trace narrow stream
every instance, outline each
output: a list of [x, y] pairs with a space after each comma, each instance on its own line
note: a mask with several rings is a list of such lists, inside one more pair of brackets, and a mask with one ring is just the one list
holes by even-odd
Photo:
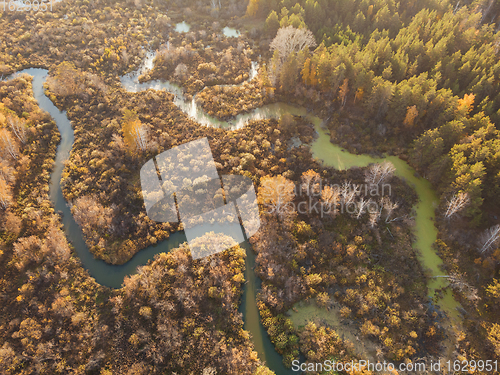
[[[396, 157], [378, 159], [365, 155], [354, 155], [342, 150], [339, 146], [330, 143], [328, 134], [322, 127], [322, 119], [307, 113], [305, 108], [295, 107], [285, 103], [270, 104], [241, 115], [230, 121], [221, 121], [208, 115], [199, 108], [194, 99], [190, 101], [185, 101], [180, 87], [167, 82], [154, 81], [143, 83], [138, 83], [138, 76], [151, 66], [154, 56], [148, 53], [143, 64], [137, 71], [121, 78], [122, 86], [131, 93], [149, 89], [165, 90], [175, 95], [174, 103], [184, 112], [200, 124], [231, 129], [239, 129], [251, 120], [271, 118], [278, 118], [285, 113], [303, 116], [313, 123], [319, 136], [312, 145], [312, 153], [326, 165], [341, 169], [356, 166], [365, 166], [371, 163], [389, 159], [396, 168], [396, 174], [405, 179], [416, 188], [420, 201], [416, 208], [416, 234], [417, 240], [414, 246], [418, 250], [419, 258], [425, 268], [429, 269], [432, 276], [444, 275], [439, 266], [442, 262], [432, 248], [437, 234], [433, 221], [437, 198], [428, 181], [415, 175], [415, 171], [404, 161]], [[174, 233], [166, 240], [154, 246], [150, 246], [138, 252], [130, 261], [123, 265], [111, 265], [94, 258], [85, 244], [81, 230], [73, 218], [70, 210], [62, 194], [60, 183], [65, 160], [68, 159], [74, 140], [74, 133], [65, 111], [59, 111], [53, 103], [45, 96], [43, 88], [48, 72], [44, 69], [25, 69], [5, 79], [8, 80], [25, 72], [33, 77], [33, 88], [34, 96], [41, 108], [49, 113], [55, 121], [61, 134], [61, 142], [57, 149], [54, 169], [51, 175], [50, 196], [56, 211], [62, 212], [65, 231], [83, 265], [97, 282], [111, 288], [120, 288], [125, 276], [135, 273], [138, 266], [144, 265], [158, 253], [167, 252], [177, 247], [186, 240], [183, 232]], [[241, 246], [247, 250], [244, 293], [240, 309], [244, 318], [244, 327], [252, 334], [253, 342], [261, 360], [278, 375], [293, 374], [294, 372], [284, 367], [281, 356], [276, 352], [261, 322], [256, 302], [256, 295], [260, 285], [260, 279], [254, 274], [255, 256], [249, 243], [245, 242]], [[440, 302], [442, 309], [451, 317], [458, 321], [458, 315], [456, 311], [457, 304], [450, 292]], [[429, 285], [430, 297], [434, 296], [435, 289], [446, 285], [444, 278], [433, 278]], [[256, 73], [256, 65], [252, 64], [252, 78]]]

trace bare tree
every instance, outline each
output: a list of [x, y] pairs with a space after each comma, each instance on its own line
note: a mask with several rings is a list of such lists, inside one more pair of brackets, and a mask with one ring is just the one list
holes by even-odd
[[202, 375], [216, 375], [217, 373], [216, 369], [212, 367], [207, 367], [203, 369], [203, 371]]
[[156, 23], [160, 29], [164, 29], [164, 28], [168, 27], [169, 23], [170, 23], [170, 19], [167, 15], [163, 14], [159, 14], [156, 19]]
[[468, 205], [469, 201], [470, 201], [468, 193], [464, 192], [460, 192], [456, 194], [455, 194], [450, 201], [448, 201], [447, 209], [445, 213], [445, 218], [449, 218], [456, 214]]
[[317, 44], [313, 34], [310, 30], [302, 28], [303, 29], [297, 29], [292, 26], [287, 26], [279, 29], [276, 36], [270, 44], [270, 49], [273, 51], [277, 50], [282, 61], [282, 62], [293, 52], [298, 52], [307, 47], [315, 47]]
[[[223, 56], [221, 59], [221, 63], [224, 65], [230, 65], [233, 60], [233, 49], [234, 48], [230, 47], [228, 49], [227, 48], [223, 54]], [[226, 90], [223, 91], [226, 92]]]
[[4, 209], [8, 207], [12, 199], [10, 189], [6, 181], [2, 178], [0, 178], [0, 206]]
[[372, 201], [370, 197], [367, 201], [364, 197], [360, 197], [362, 198], [357, 202], [356, 207], [356, 219], [360, 220], [359, 219], [365, 212], [367, 208], [370, 204]]
[[5, 210], [7, 211], [4, 214], [4, 221], [2, 227], [5, 231], [19, 235], [20, 232], [22, 228], [22, 219], [13, 212], [9, 210]]
[[72, 206], [71, 211], [75, 220], [79, 225], [90, 243], [94, 244], [98, 244], [101, 237], [108, 233], [112, 233], [112, 223], [116, 206], [105, 207], [99, 203], [96, 197], [92, 196], [81, 196], [75, 200]]
[[378, 185], [393, 175], [395, 168], [393, 164], [388, 161], [371, 165], [369, 169], [365, 172], [365, 182], [370, 185]]
[[381, 215], [381, 211], [379, 210], [375, 210], [371, 212], [370, 211], [369, 222], [370, 226], [373, 228], [375, 227]]
[[391, 214], [392, 216], [393, 211], [399, 207], [399, 203], [395, 202], [392, 202], [389, 197], [383, 197], [380, 201], [380, 206], [381, 204], [380, 210], [385, 209], [386, 215], [385, 222], [387, 223], [398, 220], [400, 218], [397, 218], [391, 219]]
[[392, 202], [388, 195], [380, 198], [378, 202], [378, 209], [374, 210], [369, 210], [370, 217], [368, 222], [373, 229], [382, 216], [382, 214], [385, 210], [385, 223], [388, 223], [402, 219], [404, 217], [399, 217], [391, 218], [393, 211], [399, 207], [399, 202]]
[[40, 262], [43, 258], [43, 254], [41, 253], [42, 241], [41, 239], [35, 236], [31, 236], [27, 237], [23, 237], [17, 240], [13, 245], [14, 254], [16, 255], [17, 259], [15, 265], [19, 270], [23, 269], [30, 261]]
[[277, 77], [284, 63], [293, 52], [298, 52], [306, 48], [314, 47], [317, 45], [313, 33], [309, 30], [304, 28], [300, 29], [297, 29], [292, 26], [288, 26], [279, 29], [276, 36], [270, 44], [270, 50], [277, 53], [277, 61], [274, 61], [274, 66], [272, 67], [273, 73], [271, 71], [272, 77]]
[[47, 235], [43, 243], [42, 248], [42, 252], [49, 255], [53, 260], [65, 260], [69, 259], [71, 252], [69, 245], [65, 236], [62, 230], [55, 226], [52, 222], [47, 230]]
[[125, 144], [123, 138], [118, 134], [114, 133], [112, 136], [112, 141], [111, 143], [113, 147], [119, 150], [123, 150], [125, 148]]
[[451, 275], [449, 279], [453, 287], [457, 288], [458, 289], [465, 295], [468, 300], [472, 302], [476, 302], [480, 300], [481, 298], [479, 297], [478, 290], [474, 287], [465, 281], [461, 276], [455, 275]]
[[5, 129], [1, 129], [0, 132], [0, 147], [4, 153], [8, 154], [10, 156], [14, 159], [17, 159], [18, 155], [18, 148], [15, 142], [12, 138], [9, 132]]
[[344, 181], [342, 185], [340, 190], [341, 196], [341, 200], [344, 205], [350, 204], [354, 199], [357, 194], [357, 193], [359, 186], [355, 184], [353, 185], [349, 182], [348, 181]]
[[451, 286], [459, 290], [464, 294], [466, 298], [473, 302], [479, 301], [480, 299], [478, 292], [478, 290], [466, 282], [463, 277], [457, 274], [450, 275], [434, 276], [434, 278], [446, 278], [450, 282]]
[[480, 236], [480, 240], [481, 246], [478, 251], [482, 254], [490, 250], [495, 248], [500, 242], [500, 225], [496, 225], [488, 229]]
[[16, 116], [8, 116], [7, 118], [7, 122], [15, 136], [20, 140], [22, 144], [25, 144], [27, 139], [26, 125], [26, 121]]
[[10, 166], [7, 160], [1, 160], [0, 158], [0, 178], [2, 178], [8, 183], [12, 183], [15, 179], [14, 173], [14, 169]]
[[210, 0], [211, 6], [212, 10], [221, 9], [221, 4], [220, 0]]
[[[85, 86], [94, 88], [106, 93], [108, 92], [108, 88], [105, 82], [97, 75], [92, 73], [86, 72], [84, 73], [83, 74], [84, 82]], [[126, 50], [124, 50], [126, 49], [122, 50], [122, 56], [124, 60], [128, 60], [128, 58]]]

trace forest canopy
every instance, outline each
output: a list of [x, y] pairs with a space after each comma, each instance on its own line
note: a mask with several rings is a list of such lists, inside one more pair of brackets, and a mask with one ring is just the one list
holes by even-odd
[[[448, 1], [338, 0], [260, 0], [238, 1], [78, 0], [57, 2], [51, 12], [0, 12], [0, 297], [0, 372], [8, 374], [57, 373], [120, 374], [273, 374], [259, 356], [240, 312], [248, 262], [255, 254], [255, 274], [261, 280], [255, 304], [265, 331], [287, 367], [296, 358], [312, 361], [360, 359], [359, 345], [369, 345], [376, 357], [398, 362], [439, 357], [448, 348], [456, 359], [494, 358], [500, 354], [500, 80], [500, 2], [493, 0]], [[255, 183], [261, 216], [261, 229], [246, 250], [239, 246], [196, 262], [184, 244], [158, 255], [127, 278], [116, 291], [98, 284], [83, 267], [51, 198], [50, 178], [61, 136], [55, 121], [40, 109], [32, 93], [32, 78], [24, 75], [4, 82], [5, 76], [25, 68], [42, 68], [48, 71], [44, 94], [70, 120], [75, 139], [59, 185], [92, 255], [110, 264], [124, 264], [143, 249], [165, 240], [183, 228], [178, 224], [151, 221], [144, 208], [139, 172], [144, 163], [167, 149], [204, 137], [208, 138], [218, 173], [244, 175]], [[414, 187], [398, 176], [394, 164], [383, 162], [346, 170], [330, 168], [313, 156], [312, 146], [322, 130], [328, 131], [327, 140], [350, 153], [399, 156], [431, 183], [437, 195], [434, 224], [438, 238], [429, 250], [441, 256], [446, 286], [429, 299], [430, 271], [421, 265], [415, 237], [419, 204]], [[278, 118], [259, 118], [233, 130], [236, 115], [282, 103], [303, 108], [304, 117], [286, 113]], [[462, 306], [455, 311], [463, 323], [456, 331], [449, 330], [439, 306], [449, 292]], [[173, 93], [154, 88], [135, 92], [122, 84], [127, 73], [137, 73], [137, 85], [169, 80]], [[201, 126], [178, 102], [228, 123], [227, 127]], [[300, 321], [303, 306], [338, 318], [337, 325], [328, 320]], [[361, 192], [360, 187], [390, 183], [393, 191], [375, 198]], [[224, 35], [224, 27], [235, 28], [241, 35], [235, 38]], [[189, 31], [176, 32], [176, 23], [189, 23]], [[311, 113], [324, 121], [317, 127], [309, 122]], [[312, 210], [318, 205], [329, 208], [325, 216]], [[340, 211], [343, 204], [354, 208], [351, 212]], [[342, 338], [342, 329], [355, 335]]]

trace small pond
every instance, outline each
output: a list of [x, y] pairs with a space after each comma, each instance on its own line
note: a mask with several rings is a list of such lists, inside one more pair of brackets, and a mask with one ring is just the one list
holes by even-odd
[[175, 29], [176, 32], [183, 33], [189, 32], [191, 26], [187, 23], [184, 21], [180, 23], [178, 23], [176, 24]]
[[239, 30], [232, 28], [225, 26], [227, 27], [224, 27], [222, 31], [223, 31], [224, 36], [229, 37], [239, 37], [241, 34]]

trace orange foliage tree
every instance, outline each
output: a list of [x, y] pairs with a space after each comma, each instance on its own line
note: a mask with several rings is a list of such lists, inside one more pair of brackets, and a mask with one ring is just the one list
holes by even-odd
[[132, 151], [138, 150], [145, 151], [148, 147], [148, 135], [147, 130], [140, 120], [135, 112], [129, 110], [125, 110], [123, 118], [122, 129], [123, 134], [125, 143], [129, 150]]
[[415, 119], [418, 115], [418, 109], [417, 111], [416, 105], [411, 106], [407, 107], [407, 111], [404, 122], [402, 123], [406, 126], [411, 127], [413, 124]]
[[295, 197], [295, 186], [293, 182], [281, 175], [272, 177], [268, 176], [261, 178], [261, 183], [258, 192], [258, 199], [260, 203], [268, 207], [270, 213], [276, 214], [279, 218], [284, 219], [290, 216], [294, 211], [291, 203]]
[[475, 99], [475, 95], [473, 94], [465, 94], [463, 99], [459, 99], [458, 102], [458, 109], [459, 111], [465, 113], [463, 114], [468, 114], [473, 108], [474, 101]]
[[4, 208], [4, 209], [8, 207], [12, 199], [10, 189], [6, 181], [2, 178], [0, 178], [0, 207]]

